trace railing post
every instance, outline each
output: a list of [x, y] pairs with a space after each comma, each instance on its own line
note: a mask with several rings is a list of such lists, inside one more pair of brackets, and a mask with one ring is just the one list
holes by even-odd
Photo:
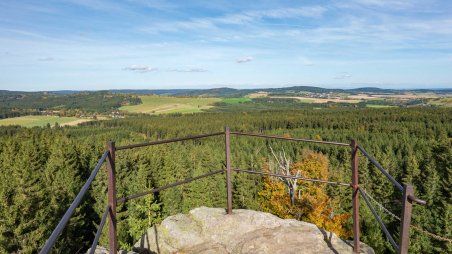
[[109, 249], [111, 254], [116, 254], [118, 249], [117, 242], [117, 238], [116, 215], [116, 206], [117, 202], [116, 198], [115, 175], [115, 152], [116, 148], [115, 146], [115, 142], [109, 141], [107, 144], [107, 148], [109, 152], [108, 157], [107, 169], [108, 185], [108, 205], [110, 206], [109, 219]]
[[403, 196], [403, 203], [401, 223], [400, 234], [399, 253], [404, 254], [408, 253], [410, 233], [410, 228], [412, 213], [412, 202], [409, 198], [410, 195], [414, 197], [414, 193], [413, 186], [408, 184], [404, 184], [403, 187], [404, 187]]
[[227, 214], [232, 214], [232, 186], [231, 173], [230, 144], [230, 131], [229, 127], [225, 127], [225, 145], [226, 165], [226, 177], [227, 197]]
[[359, 190], [358, 171], [358, 147], [357, 142], [353, 139], [351, 142], [351, 155], [352, 177], [352, 208], [353, 228], [354, 244], [353, 253], [360, 253], [360, 238], [359, 215], [359, 193], [358, 188]]

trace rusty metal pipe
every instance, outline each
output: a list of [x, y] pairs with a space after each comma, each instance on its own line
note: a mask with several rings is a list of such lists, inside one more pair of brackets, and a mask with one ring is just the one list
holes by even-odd
[[116, 147], [116, 150], [122, 150], [136, 148], [140, 147], [149, 146], [155, 145], [164, 144], [182, 141], [194, 139], [198, 139], [208, 137], [222, 135], [225, 133], [223, 132], [216, 132], [218, 133], [203, 134], [201, 135], [191, 136], [180, 138], [164, 140], [149, 142], [137, 144], [128, 145], [124, 146], [120, 146]]
[[426, 205], [427, 202], [426, 201], [416, 197], [412, 195], [408, 195], [408, 200], [409, 200], [418, 204], [422, 205]]
[[230, 131], [229, 127], [225, 127], [225, 149], [226, 169], [226, 177], [227, 197], [227, 214], [232, 214], [232, 180], [231, 165], [231, 161], [230, 140]]
[[400, 229], [399, 254], [408, 254], [410, 235], [410, 229], [412, 214], [412, 201], [409, 200], [409, 196], [411, 196], [414, 192], [413, 186], [411, 185], [404, 184], [403, 202]]
[[103, 215], [97, 231], [93, 242], [90, 249], [89, 254], [94, 254], [96, 248], [101, 234], [103, 228], [106, 221], [107, 215], [108, 215], [110, 211], [110, 207], [111, 206], [107, 205], [105, 211]]
[[41, 254], [45, 254], [49, 253], [54, 244], [75, 211], [75, 210], [88, 190], [90, 186], [108, 155], [108, 151], [105, 151], [92, 172], [88, 179], [85, 183], [68, 209], [52, 233], [39, 253]]
[[399, 247], [389, 232], [381, 219], [376, 212], [375, 208], [372, 205], [369, 201], [366, 194], [360, 189], [358, 189], [361, 195], [365, 201], [367, 205], [370, 209], [372, 213], [382, 229], [384, 233], [397, 253], [399, 252]]
[[343, 146], [350, 146], [350, 144], [338, 142], [327, 141], [315, 140], [299, 138], [290, 138], [279, 136], [267, 135], [250, 133], [236, 132], [229, 132], [232, 134], [243, 136], [259, 137], [264, 138], [280, 139], [284, 140], [295, 141], [299, 141], [312, 143], [325, 144]]
[[249, 173], [253, 174], [266, 175], [278, 177], [293, 179], [300, 180], [323, 183], [340, 185], [344, 186], [351, 187], [351, 184], [350, 184], [339, 182], [330, 181], [317, 179], [313, 179], [301, 177], [291, 176], [278, 174], [267, 172], [263, 172], [248, 170], [239, 169], [235, 168], [232, 168], [232, 170], [239, 172]]
[[115, 160], [115, 150], [116, 152], [115, 142], [111, 141], [107, 143], [107, 147], [109, 151], [109, 155], [107, 158], [107, 178], [108, 184], [107, 182], [108, 190], [108, 204], [110, 207], [109, 212], [110, 210], [109, 217], [109, 250], [111, 254], [116, 254], [118, 250], [117, 231], [116, 208], [117, 203], [116, 192], [116, 183]]
[[353, 139], [351, 142], [351, 156], [352, 178], [352, 217], [353, 223], [352, 228], [353, 226], [354, 245], [353, 249], [354, 253], [360, 253], [360, 237], [359, 214], [359, 184], [358, 157], [358, 153], [357, 142]]
[[404, 190], [403, 186], [390, 175], [379, 163], [360, 146], [358, 146], [358, 148], [369, 160], [370, 161], [386, 176], [400, 191], [404, 191]]
[[123, 203], [129, 200], [144, 196], [153, 193], [157, 192], [173, 187], [190, 182], [196, 180], [203, 178], [220, 173], [224, 172], [226, 170], [223, 169], [214, 171], [195, 177], [190, 178], [180, 181], [161, 187], [156, 188], [151, 190], [139, 193], [129, 196], [122, 198], [117, 200], [118, 203]]

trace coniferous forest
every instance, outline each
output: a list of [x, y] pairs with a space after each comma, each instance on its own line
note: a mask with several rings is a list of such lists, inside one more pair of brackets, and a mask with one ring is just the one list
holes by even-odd
[[[452, 110], [447, 108], [389, 108], [385, 109], [335, 109], [258, 112], [211, 113], [156, 116], [137, 115], [119, 119], [89, 122], [77, 127], [24, 128], [16, 126], [0, 128], [0, 253], [36, 253], [44, 243], [88, 177], [105, 149], [107, 140], [115, 140], [117, 146], [141, 142], [223, 131], [226, 125], [234, 131], [253, 132], [349, 143], [353, 138], [372, 155], [400, 182], [414, 184], [416, 196], [427, 201], [427, 206], [414, 205], [412, 224], [432, 233], [447, 238], [452, 238]], [[291, 202], [286, 186], [273, 178], [240, 173], [233, 173], [233, 207], [266, 211], [285, 218], [294, 218], [314, 223], [345, 238], [351, 238], [351, 191], [349, 187], [300, 182], [295, 202]], [[118, 198], [212, 171], [224, 168], [225, 160], [223, 135], [197, 140], [118, 151], [116, 155], [116, 181]], [[231, 136], [232, 167], [262, 171], [271, 170], [276, 153], [291, 158], [293, 170], [298, 170], [307, 177], [351, 183], [350, 148], [276, 140]], [[226, 207], [226, 187], [224, 174], [220, 174], [126, 202], [118, 206], [118, 230], [121, 249], [130, 249], [147, 228], [169, 216], [201, 206]], [[88, 248], [92, 241], [106, 204], [106, 176], [105, 165], [53, 249], [55, 253], [80, 253]], [[364, 156], [359, 157], [360, 186], [378, 202], [396, 215], [401, 215], [400, 193]], [[394, 252], [367, 206], [360, 198], [361, 240], [374, 248], [377, 254]], [[447, 241], [433, 238], [411, 229], [410, 253], [452, 253], [452, 244]], [[400, 222], [374, 203], [379, 215], [397, 241]], [[108, 247], [107, 226], [99, 244]]]

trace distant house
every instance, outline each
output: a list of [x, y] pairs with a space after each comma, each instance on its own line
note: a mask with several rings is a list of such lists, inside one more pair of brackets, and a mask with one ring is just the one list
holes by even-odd
[[110, 115], [112, 119], [113, 118], [124, 118], [124, 115], [121, 114], [119, 110], [114, 110], [116, 111], [112, 111]]

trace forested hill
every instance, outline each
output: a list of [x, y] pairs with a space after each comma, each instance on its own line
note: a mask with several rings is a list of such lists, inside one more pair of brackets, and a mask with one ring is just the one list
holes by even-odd
[[[138, 93], [150, 94], [169, 95], [175, 96], [176, 95], [215, 97], [239, 97], [247, 95], [251, 93], [264, 92], [272, 94], [285, 94], [290, 95], [304, 93], [343, 93], [348, 94], [369, 93], [392, 94], [398, 94], [410, 92], [415, 93], [427, 93], [427, 92], [443, 94], [452, 93], [452, 89], [408, 89], [404, 90], [392, 89], [384, 89], [372, 87], [367, 87], [348, 89], [340, 89], [324, 88], [312, 86], [291, 86], [293, 87], [271, 88], [239, 89], [229, 88], [225, 87], [219, 88], [187, 90], [183, 89], [163, 90], [138, 90]], [[134, 90], [113, 90], [113, 92], [129, 92], [134, 93]]]
[[271, 88], [238, 89], [225, 87], [206, 89], [159, 89], [155, 90], [151, 89], [140, 89], [136, 90], [130, 89], [110, 90], [111, 92], [120, 93], [145, 94], [152, 94], [172, 96], [194, 96], [217, 97], [240, 97], [251, 93], [262, 92], [293, 95], [299, 93], [345, 93], [349, 94], [366, 93], [396, 94], [409, 92], [418, 93], [427, 93], [427, 92], [444, 94], [447, 93], [452, 93], [452, 89], [408, 89], [404, 90], [396, 89], [384, 89], [372, 87], [367, 87], [348, 89], [334, 89], [311, 86], [291, 86], [293, 87]]
[[[114, 140], [120, 145], [220, 131], [227, 125], [233, 130], [346, 142], [354, 138], [387, 169], [398, 181], [414, 184], [417, 197], [427, 201], [427, 206], [414, 206], [412, 223], [425, 230], [452, 239], [451, 217], [452, 169], [452, 110], [447, 108], [341, 109], [282, 111], [247, 113], [212, 113], [157, 116], [133, 116], [122, 119], [89, 122], [77, 127], [34, 128], [0, 127], [0, 253], [35, 253], [44, 243], [96, 164], [108, 140]], [[246, 174], [233, 174], [233, 207], [270, 212], [284, 218], [294, 218], [314, 223], [345, 238], [351, 237], [351, 190], [346, 187], [302, 183], [294, 207], [290, 203], [286, 187], [268, 178]], [[117, 151], [117, 197], [122, 197], [222, 168], [224, 167], [224, 137], [219, 136], [199, 140]], [[118, 224], [120, 247], [127, 250], [140, 237], [146, 228], [168, 216], [201, 206], [225, 207], [225, 175], [217, 175], [122, 204], [118, 208]], [[267, 170], [272, 157], [270, 147], [277, 152], [284, 152], [295, 162], [294, 166], [309, 176], [350, 183], [350, 149], [346, 147], [329, 146], [232, 136], [231, 141], [232, 167], [255, 170]], [[55, 252], [70, 253], [86, 250], [93, 238], [106, 202], [106, 172], [101, 171], [88, 194], [55, 247]], [[364, 158], [359, 157], [360, 187], [395, 214], [401, 215], [400, 192]], [[360, 210], [362, 241], [372, 246], [377, 253], [392, 253], [391, 248], [378, 224], [365, 204], [361, 203]], [[411, 236], [410, 253], [452, 253], [452, 245], [413, 230]], [[397, 240], [400, 222], [380, 209], [376, 210]], [[107, 230], [103, 230], [100, 245], [107, 246]]]
[[59, 115], [73, 115], [77, 112], [92, 113], [102, 113], [109, 112], [125, 105], [134, 105], [142, 102], [137, 96], [124, 94], [117, 94], [106, 91], [69, 93], [70, 94], [62, 94], [50, 92], [17, 92], [0, 90], [0, 119], [24, 115], [35, 114], [42, 114], [42, 111], [62, 111]]
[[[445, 94], [452, 93], [452, 88], [438, 89], [385, 89], [373, 87], [366, 87], [347, 89], [325, 88], [313, 86], [290, 86], [292, 87], [270, 88], [238, 89], [225, 87], [206, 89], [113, 89], [108, 91], [113, 93], [128, 94], [151, 94], [171, 96], [194, 96], [217, 97], [240, 97], [251, 93], [264, 92], [282, 94], [288, 94], [290, 95], [300, 93], [344, 93], [349, 94], [366, 93], [397, 94], [410, 92], [415, 93], [434, 93]], [[47, 93], [64, 95], [71, 94], [95, 92], [93, 91], [63, 90], [57, 91], [48, 91]], [[27, 93], [31, 94], [34, 92], [17, 92], [0, 90], [0, 96], [7, 94]], [[43, 92], [35, 92], [39, 94]]]

